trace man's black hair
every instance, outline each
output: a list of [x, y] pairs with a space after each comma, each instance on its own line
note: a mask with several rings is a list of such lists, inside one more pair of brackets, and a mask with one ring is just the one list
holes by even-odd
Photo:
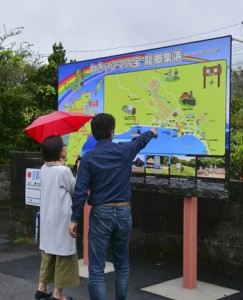
[[113, 130], [114, 132], [115, 126], [115, 119], [112, 115], [105, 113], [98, 113], [91, 121], [91, 125], [92, 133], [94, 137], [97, 141], [104, 139], [108, 139], [111, 138], [111, 134]]
[[49, 136], [43, 141], [42, 146], [42, 154], [44, 161], [48, 162], [53, 161], [59, 161], [60, 159], [60, 155], [62, 150], [65, 145], [64, 146], [63, 140], [61, 136]]

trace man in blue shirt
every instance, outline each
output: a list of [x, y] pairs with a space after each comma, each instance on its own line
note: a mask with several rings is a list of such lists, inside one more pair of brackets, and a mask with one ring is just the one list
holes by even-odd
[[77, 237], [77, 224], [83, 209], [86, 200], [88, 199], [88, 204], [92, 206], [90, 217], [89, 234], [88, 238], [89, 262], [89, 270], [88, 287], [91, 300], [107, 300], [106, 290], [104, 278], [104, 271], [108, 247], [111, 243], [113, 262], [115, 270], [115, 280], [116, 300], [125, 300], [127, 295], [129, 275], [129, 238], [132, 227], [132, 222], [130, 201], [131, 197], [131, 187], [130, 180], [132, 163], [137, 154], [147, 145], [152, 138], [157, 137], [157, 130], [153, 128], [140, 135], [129, 142], [117, 143], [112, 142], [115, 126], [115, 120], [113, 116], [105, 113], [100, 113], [93, 118], [91, 122], [92, 133], [97, 142], [95, 148], [83, 155], [78, 172], [73, 202], [71, 220], [69, 228], [71, 236]]

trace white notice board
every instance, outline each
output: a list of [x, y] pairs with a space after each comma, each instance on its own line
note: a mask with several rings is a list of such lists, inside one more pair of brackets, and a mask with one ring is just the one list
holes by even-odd
[[26, 178], [25, 197], [25, 202], [27, 205], [40, 206], [41, 198], [41, 192], [40, 181], [41, 173], [40, 169], [36, 169], [28, 168], [26, 170]]

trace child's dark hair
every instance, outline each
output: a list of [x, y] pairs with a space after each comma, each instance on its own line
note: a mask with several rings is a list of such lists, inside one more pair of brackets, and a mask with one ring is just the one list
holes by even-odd
[[104, 139], [108, 139], [111, 138], [111, 132], [114, 131], [115, 127], [115, 119], [112, 115], [105, 113], [98, 113], [91, 121], [91, 125], [92, 133], [94, 137], [97, 141]]
[[63, 140], [61, 136], [49, 136], [43, 141], [42, 146], [42, 154], [44, 161], [48, 162], [53, 161], [59, 161], [60, 159], [60, 154], [62, 150], [64, 145]]

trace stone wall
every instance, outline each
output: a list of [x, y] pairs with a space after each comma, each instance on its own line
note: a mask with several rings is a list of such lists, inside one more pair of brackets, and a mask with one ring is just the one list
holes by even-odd
[[[198, 200], [198, 266], [206, 265], [217, 269], [225, 269], [225, 270], [243, 274], [243, 182], [230, 182], [229, 199], [223, 199], [199, 197]], [[148, 191], [142, 190], [140, 192], [137, 186], [133, 191], [132, 205], [133, 209], [133, 231], [131, 241], [132, 252], [139, 253], [145, 256], [156, 258], [160, 260], [178, 261], [182, 263], [183, 247], [183, 196], [175, 195], [169, 195], [165, 193], [153, 192], [149, 192], [149, 186], [147, 186]]]
[[11, 197], [10, 202], [10, 230], [9, 234], [12, 236], [17, 236], [17, 235], [29, 237], [35, 237], [35, 224], [36, 212], [39, 211], [39, 207], [27, 205], [25, 203], [25, 188], [26, 168], [40, 168], [43, 163], [40, 153], [32, 152], [34, 153], [20, 152], [13, 152], [10, 156], [10, 176], [11, 184], [10, 193]]
[[0, 165], [0, 202], [2, 202], [9, 201], [10, 197], [10, 166], [6, 165]]

